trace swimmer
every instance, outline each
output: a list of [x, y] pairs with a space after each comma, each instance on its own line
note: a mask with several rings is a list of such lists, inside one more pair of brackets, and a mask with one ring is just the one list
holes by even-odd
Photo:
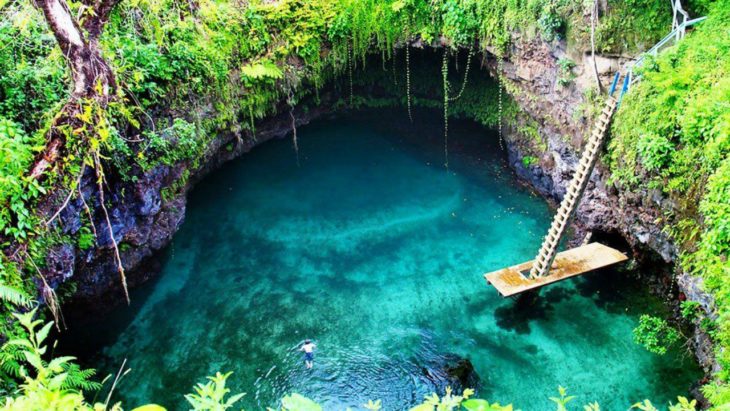
[[314, 353], [315, 348], [316, 350], [316, 345], [311, 340], [307, 339], [299, 350], [305, 352], [305, 364], [308, 369], [312, 369], [313, 365]]

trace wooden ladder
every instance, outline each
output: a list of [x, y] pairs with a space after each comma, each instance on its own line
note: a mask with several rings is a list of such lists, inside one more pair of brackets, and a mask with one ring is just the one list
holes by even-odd
[[549, 273], [556, 255], [560, 240], [567, 227], [570, 218], [578, 206], [600, 153], [601, 148], [607, 133], [608, 126], [617, 107], [617, 99], [609, 95], [602, 112], [593, 129], [587, 144], [584, 149], [570, 184], [538, 253], [535, 259], [529, 274], [530, 278], [543, 277]]

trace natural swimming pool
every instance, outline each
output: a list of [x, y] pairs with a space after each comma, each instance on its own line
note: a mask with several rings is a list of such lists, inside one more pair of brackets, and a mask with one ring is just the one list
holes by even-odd
[[[533, 258], [553, 214], [544, 201], [519, 185], [509, 168], [494, 133], [467, 122], [454, 122], [450, 128], [449, 171], [443, 168], [442, 130], [436, 112], [421, 113], [413, 127], [404, 115], [375, 112], [319, 121], [299, 129], [300, 166], [296, 162], [290, 139], [266, 143], [209, 176], [191, 193], [185, 223], [175, 238], [159, 278], [133, 292], [133, 307], [121, 307], [90, 329], [104, 344], [88, 361], [108, 373], [116, 371], [126, 357], [131, 370], [118, 387], [118, 396], [129, 406], [155, 401], [172, 409], [186, 409], [182, 393], [217, 371], [234, 371], [228, 382], [234, 392], [247, 392], [242, 404], [248, 409], [265, 409], [287, 393], [297, 392], [323, 403], [327, 410], [358, 406], [369, 399], [381, 399], [386, 410], [402, 410], [441, 387], [439, 368], [455, 356], [469, 359], [479, 377], [478, 392], [482, 398], [516, 405], [525, 411], [553, 409], [547, 397], [555, 394], [558, 384], [568, 388], [581, 404], [599, 400], [604, 410], [623, 409], [645, 397], [660, 405], [685, 392], [699, 373], [692, 361], [676, 352], [658, 358], [632, 342], [632, 331], [640, 314], [660, 310], [660, 304], [635, 282], [617, 287], [615, 279], [627, 275], [610, 269], [544, 289], [536, 305], [524, 305], [500, 298], [483, 280], [482, 273]], [[307, 370], [296, 347], [307, 337], [319, 345], [313, 370]]]

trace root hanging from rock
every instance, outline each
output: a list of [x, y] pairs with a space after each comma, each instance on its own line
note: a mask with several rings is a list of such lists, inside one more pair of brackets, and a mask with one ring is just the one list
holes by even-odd
[[255, 124], [254, 114], [253, 109], [253, 105], [249, 105], [249, 114], [250, 128], [252, 135], [253, 142], [255, 143], [257, 142]]
[[398, 86], [398, 82], [396, 66], [397, 51], [398, 50], [394, 48], [391, 61], [392, 63], [392, 74], [393, 80], [395, 85]]
[[103, 169], [102, 169], [98, 153], [94, 152], [94, 159], [96, 167], [97, 181], [99, 196], [99, 203], [104, 214], [108, 229], [110, 239], [113, 246], [118, 271], [120, 275], [125, 298], [128, 305], [130, 304], [130, 300], [124, 267], [122, 263], [118, 245], [114, 236], [113, 230], [108, 212], [105, 205], [105, 201], [103, 185], [104, 178]]
[[52, 315], [54, 318], [54, 323], [56, 328], [60, 333], [61, 329], [59, 325], [63, 325], [63, 329], [67, 329], [66, 323], [62, 313], [61, 307], [55, 292], [47, 282], [44, 276], [27, 251], [23, 251], [27, 260], [36, 271], [43, 284], [41, 294], [46, 302]]
[[95, 241], [95, 243], [98, 238], [98, 236], [91, 211], [87, 203], [81, 190], [81, 189], [80, 185], [77, 189], [78, 190], [78, 194], [88, 218], [89, 218], [91, 229], [93, 233]]
[[67, 206], [76, 190], [80, 185], [82, 176], [83, 176], [86, 166], [83, 164], [81, 170], [77, 178], [74, 183], [74, 186], [70, 188], [69, 192], [65, 200], [61, 206], [45, 223], [46, 226], [49, 226], [61, 213]]
[[294, 107], [290, 106], [289, 114], [291, 119], [291, 124], [293, 137], [292, 137], [294, 149], [295, 150], [297, 167], [300, 167], [300, 161], [298, 144], [296, 124], [296, 120], [294, 114]]

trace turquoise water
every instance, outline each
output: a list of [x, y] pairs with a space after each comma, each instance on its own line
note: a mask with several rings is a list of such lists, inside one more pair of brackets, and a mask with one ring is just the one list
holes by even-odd
[[[479, 395], [494, 401], [511, 402], [526, 411], [552, 409], [548, 398], [562, 384], [582, 402], [601, 401], [604, 410], [619, 410], [646, 396], [661, 405], [677, 394], [684, 395], [698, 373], [694, 365], [675, 353], [662, 357], [653, 356], [632, 342], [631, 332], [640, 313], [656, 310], [656, 302], [633, 283], [618, 289], [615, 284], [626, 275], [607, 270], [545, 289], [535, 305], [501, 298], [483, 282], [482, 273], [532, 258], [552, 215], [545, 202], [517, 184], [492, 133], [468, 123], [454, 122], [450, 136], [450, 170], [445, 172], [438, 113], [422, 113], [415, 127], [404, 123], [407, 117], [378, 112], [322, 121], [299, 129], [300, 167], [288, 139], [267, 143], [208, 177], [191, 193], [185, 223], [175, 238], [159, 279], [135, 291], [133, 307], [122, 307], [91, 329], [103, 346], [89, 360], [106, 372], [114, 372], [126, 357], [131, 371], [118, 387], [118, 396], [130, 406], [153, 401], [174, 409], [186, 409], [181, 394], [215, 371], [234, 371], [229, 383], [235, 392], [247, 392], [242, 404], [249, 409], [264, 409], [286, 393], [299, 392], [338, 410], [380, 397], [387, 410], [403, 410], [431, 391], [444, 389], [429, 371], [451, 354], [470, 359], [480, 379]], [[296, 347], [307, 337], [318, 344], [314, 370], [306, 370]]]

